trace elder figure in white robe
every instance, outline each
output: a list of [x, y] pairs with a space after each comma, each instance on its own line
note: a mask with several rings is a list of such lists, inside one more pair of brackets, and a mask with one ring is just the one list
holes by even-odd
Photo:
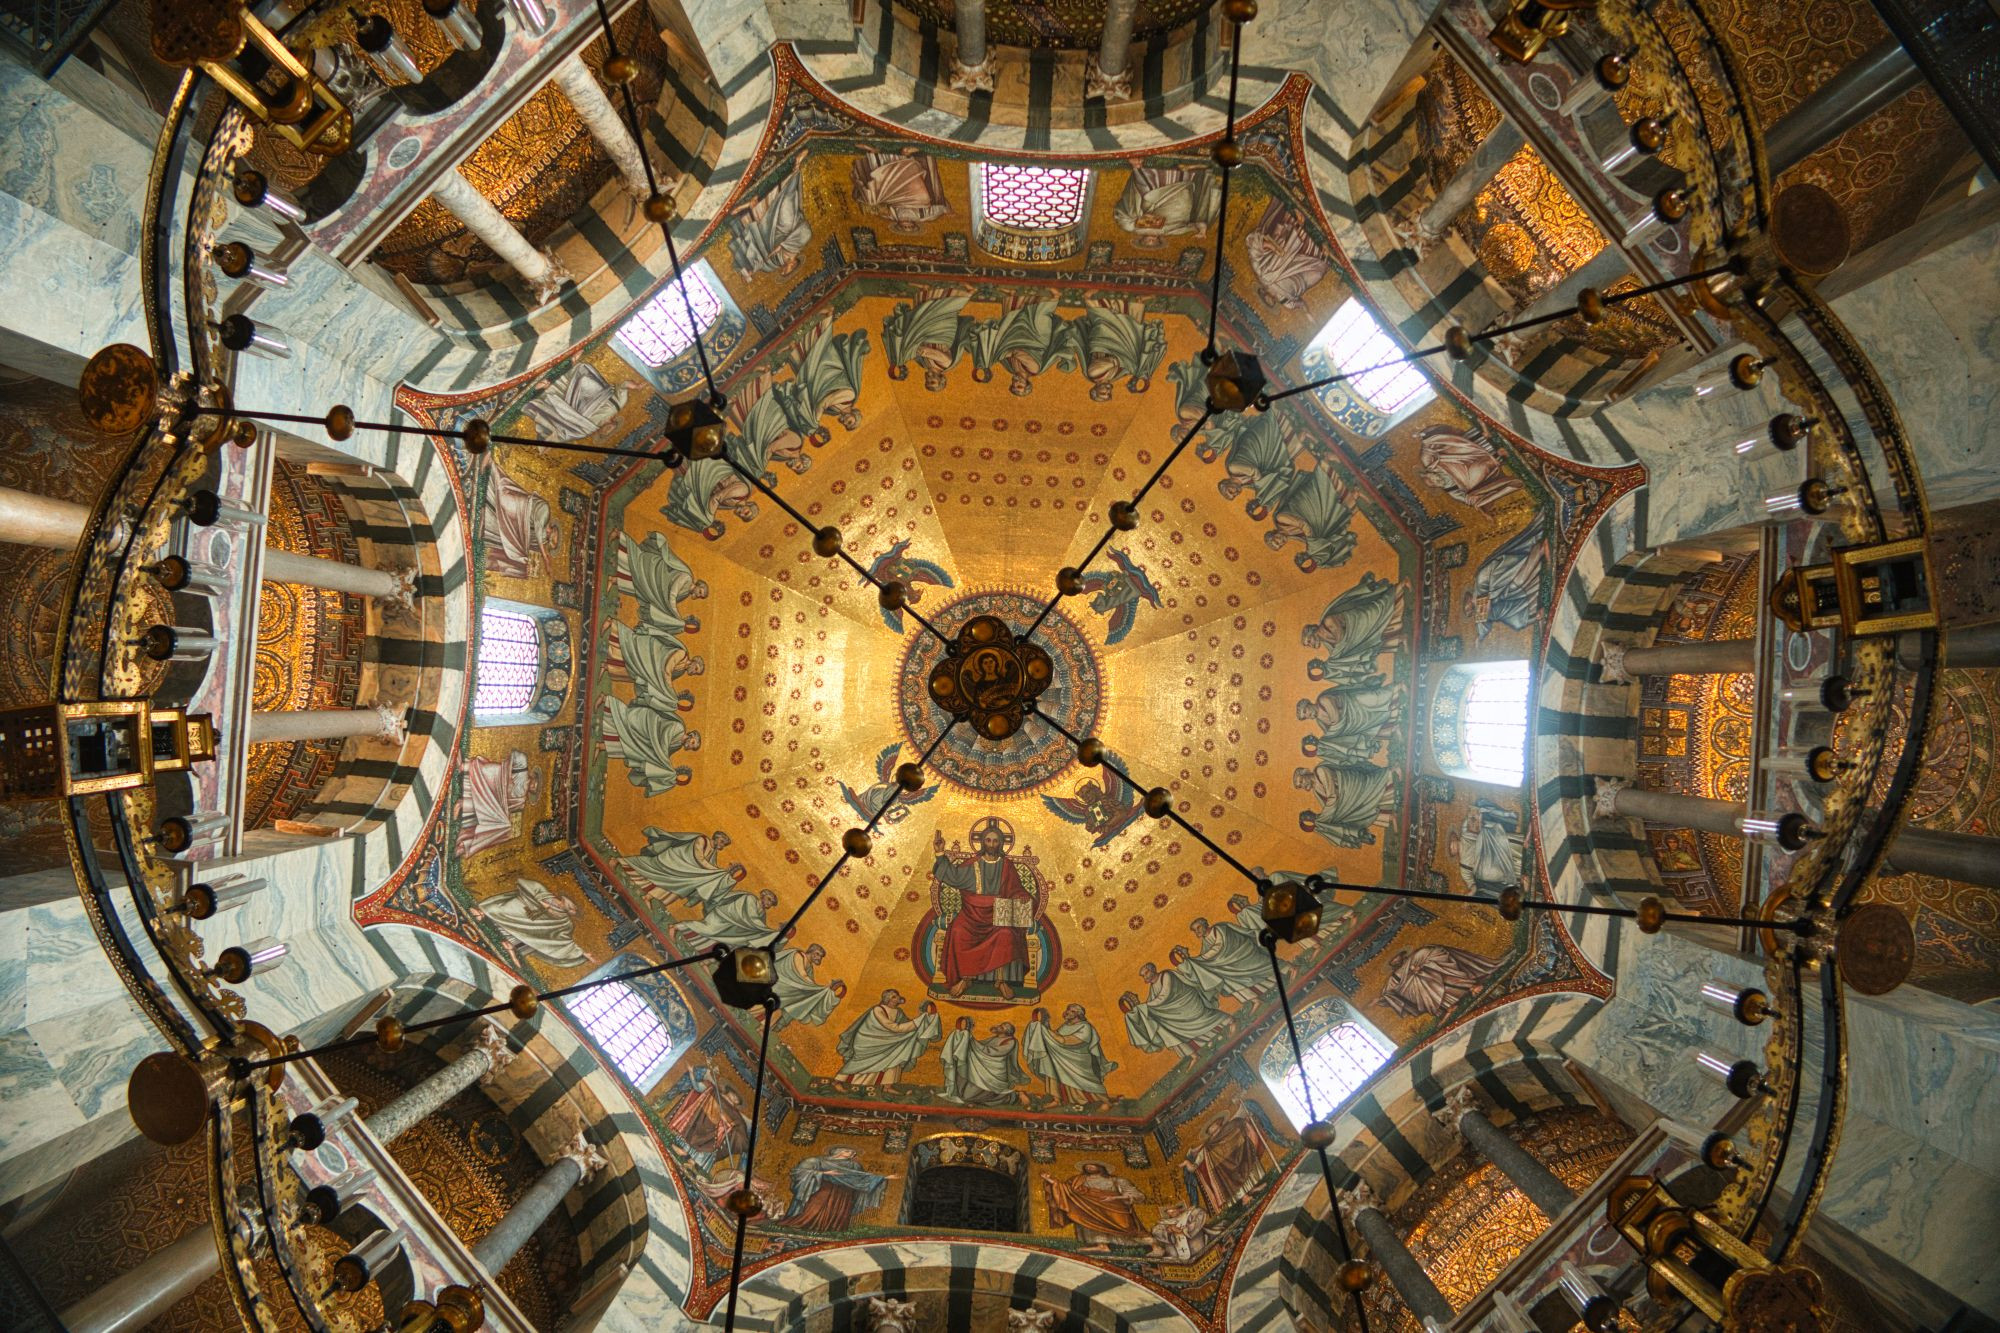
[[925, 1001], [914, 1018], [905, 1014], [903, 996], [892, 987], [882, 993], [881, 999], [843, 1032], [836, 1045], [844, 1063], [835, 1081], [851, 1087], [893, 1087], [943, 1033], [936, 1003]]
[[540, 792], [541, 774], [530, 770], [527, 753], [513, 749], [506, 762], [470, 756], [461, 762], [462, 798], [457, 849], [461, 859], [519, 837], [526, 804]]
[[483, 533], [488, 571], [517, 578], [527, 578], [548, 569], [551, 554], [559, 544], [560, 535], [548, 502], [517, 483], [496, 462], [491, 464], [483, 511]]
[[1392, 1011], [1407, 1018], [1428, 1014], [1442, 1017], [1501, 968], [1502, 960], [1489, 958], [1448, 945], [1425, 945], [1412, 950], [1399, 951], [1389, 962], [1389, 979], [1382, 992], [1382, 999]]
[[562, 441], [583, 439], [602, 429], [614, 419], [626, 401], [629, 390], [623, 385], [613, 386], [593, 367], [579, 362], [558, 382], [526, 407], [524, 412], [536, 426], [539, 438]]
[[1328, 273], [1331, 262], [1311, 238], [1296, 213], [1274, 199], [1268, 203], [1263, 216], [1244, 242], [1259, 295], [1266, 303], [1289, 308], [1302, 308], [1304, 295]]
[[822, 984], [815, 976], [815, 968], [826, 960], [824, 945], [812, 943], [803, 950], [781, 946], [776, 952], [773, 982], [780, 1007], [778, 1015], [779, 1024], [790, 1022], [817, 1026], [824, 1023], [847, 993], [845, 983], [838, 978]]
[[529, 957], [560, 968], [576, 968], [596, 963], [596, 957], [578, 945], [574, 937], [582, 907], [570, 898], [533, 879], [516, 878], [517, 889], [476, 902], [471, 911], [497, 928], [517, 965], [524, 967]]
[[864, 211], [887, 219], [897, 231], [909, 233], [918, 232], [920, 225], [948, 212], [948, 206], [935, 160], [911, 147], [899, 153], [862, 152], [852, 167], [853, 195]]

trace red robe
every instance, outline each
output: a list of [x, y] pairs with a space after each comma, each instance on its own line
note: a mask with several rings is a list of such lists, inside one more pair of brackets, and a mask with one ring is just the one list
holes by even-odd
[[[1000, 860], [1000, 893], [993, 895], [962, 889], [960, 909], [945, 932], [941, 964], [947, 986], [1016, 964], [1025, 969], [1028, 959], [1025, 930], [994, 924], [994, 904], [997, 898], [1031, 899], [1011, 859]], [[975, 884], [981, 883], [980, 864], [976, 860], [963, 868], [972, 870]]]

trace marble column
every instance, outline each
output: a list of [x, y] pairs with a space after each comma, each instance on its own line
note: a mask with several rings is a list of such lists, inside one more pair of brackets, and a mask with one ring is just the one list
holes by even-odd
[[1339, 1203], [1345, 1217], [1369, 1247], [1370, 1252], [1397, 1293], [1419, 1321], [1430, 1317], [1448, 1326], [1455, 1311], [1421, 1265], [1403, 1244], [1366, 1181], [1340, 1192]]
[[637, 198], [646, 199], [652, 192], [640, 145], [580, 55], [572, 55], [557, 68], [553, 80], [575, 109], [588, 130], [617, 166], [626, 189]]
[[86, 506], [9, 488], [0, 488], [0, 539], [12, 544], [72, 551], [80, 540], [92, 511]]
[[[1961, 669], [1985, 669], [2000, 666], [2000, 623], [1961, 628], [1946, 627], [1943, 632], [1943, 665]], [[1899, 637], [1897, 648], [1899, 666], [1914, 670], [1918, 663], [1917, 635], [1905, 634]]]
[[1741, 822], [1745, 816], [1745, 807], [1740, 803], [1651, 790], [1628, 785], [1625, 779], [1598, 778], [1594, 804], [1595, 812], [1602, 817], [1620, 816], [1729, 836], [1742, 836]]
[[406, 610], [410, 607], [414, 589], [415, 571], [411, 569], [397, 570], [377, 570], [267, 547], [262, 570], [265, 579], [360, 595], [392, 602]]
[[487, 1083], [512, 1060], [514, 1053], [503, 1032], [489, 1022], [482, 1022], [469, 1050], [367, 1118], [364, 1124], [383, 1145], [390, 1143], [476, 1082]]
[[1497, 1169], [1552, 1221], [1562, 1216], [1577, 1197], [1557, 1176], [1490, 1121], [1480, 1108], [1470, 1084], [1458, 1087], [1447, 1098], [1445, 1105], [1433, 1112], [1436, 1119]]
[[1607, 640], [1601, 645], [1602, 679], [1605, 683], [1634, 683], [1641, 676], [1683, 674], [1716, 674], [1749, 672], [1755, 669], [1755, 641], [1751, 639], [1732, 639], [1693, 644], [1681, 644], [1635, 647]]
[[608, 1162], [601, 1152], [581, 1130], [493, 1230], [473, 1246], [473, 1257], [489, 1276], [496, 1276], [568, 1194]]
[[386, 705], [341, 709], [252, 712], [248, 735], [249, 743], [349, 738], [374, 738], [400, 743], [407, 739], [407, 714], [405, 709]]
[[536, 249], [493, 204], [455, 169], [444, 173], [433, 188], [432, 196], [527, 281], [538, 303], [550, 301], [570, 276], [549, 253]]
[[954, 0], [954, 28], [957, 44], [950, 68], [948, 83], [953, 90], [963, 93], [993, 92], [994, 78], [986, 41], [985, 0]]
[[1458, 215], [1463, 212], [1525, 144], [1525, 136], [1513, 121], [1503, 116], [1467, 160], [1444, 185], [1417, 221], [1417, 230], [1422, 239], [1435, 242]]
[[1848, 129], [1882, 109], [1922, 82], [1922, 73], [1899, 41], [1889, 36], [1833, 76], [1773, 125], [1765, 139], [1769, 171], [1774, 178], [1807, 158]]
[[1109, 0], [1099, 47], [1086, 71], [1085, 97], [1109, 100], [1126, 100], [1133, 96], [1130, 55], [1137, 0]]
[[145, 1259], [138, 1266], [103, 1285], [60, 1313], [62, 1327], [72, 1333], [139, 1333], [219, 1270], [219, 1253], [213, 1230], [205, 1223]]
[[1907, 827], [1896, 835], [1888, 856], [1887, 873], [1917, 873], [1990, 888], [2000, 888], [2000, 838]]

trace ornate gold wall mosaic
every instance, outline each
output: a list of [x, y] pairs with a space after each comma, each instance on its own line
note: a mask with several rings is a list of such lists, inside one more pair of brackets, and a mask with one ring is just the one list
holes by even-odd
[[[33, 378], [0, 386], [0, 486], [94, 507], [123, 443], [92, 430], [82, 418], [73, 389]], [[55, 644], [73, 567], [71, 552], [0, 542], [0, 585], [17, 591], [0, 619], [0, 708], [42, 704], [50, 701]], [[61, 831], [61, 812], [55, 802], [26, 802], [0, 808], [0, 836], [19, 870], [68, 864], [68, 856]], [[171, 623], [169, 595], [149, 582], [143, 590], [149, 623]], [[149, 663], [142, 677], [146, 691], [153, 689], [165, 667]], [[93, 819], [103, 814], [93, 803]]]
[[[1516, 307], [1524, 307], [1593, 258], [1606, 242], [1602, 233], [1531, 145], [1516, 153], [1451, 225], [1487, 273], [1509, 293]], [[1460, 63], [1442, 54], [1427, 69], [1416, 102], [1421, 165], [1434, 190], [1444, 186], [1499, 123], [1502, 115]], [[1651, 298], [1620, 304], [1603, 323], [1587, 328], [1573, 319], [1532, 336], [1538, 342], [1561, 336], [1622, 358], [1635, 358], [1676, 341], [1678, 336], [1662, 308]], [[1609, 291], [1638, 285], [1629, 278]], [[1518, 365], [1522, 358], [1510, 349], [1508, 356]]]
[[[576, 218], [617, 171], [559, 87], [551, 83], [538, 90], [456, 168], [535, 246], [545, 245], [559, 228]], [[442, 205], [427, 197], [386, 238], [370, 258], [418, 283], [446, 285], [477, 279], [500, 265], [498, 257]], [[643, 5], [635, 6], [613, 23], [621, 50], [637, 59], [640, 73], [631, 90], [644, 115], [660, 94], [667, 52]], [[584, 50], [583, 60], [601, 82], [607, 46], [601, 37]], [[612, 89], [613, 104], [623, 115], [623, 99]]]
[[[353, 595], [268, 580], [261, 585], [251, 707], [261, 712], [354, 707], [358, 696], [361, 657], [367, 634], [363, 599]], [[297, 467], [280, 460], [275, 465], [265, 540], [276, 549], [354, 564], [359, 555], [342, 502], [329, 486]], [[258, 744], [250, 746], [244, 803], [244, 827], [255, 828], [294, 816], [330, 776], [343, 746], [339, 739]]]
[[[1853, 254], [1911, 224], [1949, 168], [1970, 150], [1967, 140], [1940, 100], [1921, 86], [1875, 116], [1850, 129], [1785, 175], [1784, 182], [1807, 181], [1826, 189], [1846, 212], [1852, 235]], [[1720, 31], [1746, 85], [1748, 101], [1766, 131], [1810, 93], [1889, 35], [1867, 0], [1815, 0], [1775, 5], [1756, 0], [1722, 0], [1705, 7]]]
[[[1745, 798], [1752, 742], [1753, 678], [1745, 673], [1643, 677], [1640, 702], [1639, 786], [1740, 803]], [[1684, 909], [1721, 914], [1732, 912], [1741, 895], [1742, 845], [1739, 839], [1680, 828], [1648, 826], [1645, 835], [1664, 885]], [[1655, 641], [1662, 645], [1751, 637], [1758, 603], [1755, 557], [1738, 556], [1710, 567], [1680, 590]]]
[[[2000, 830], [2000, 774], [1994, 762], [1994, 726], [2000, 719], [2000, 672], [1947, 669], [1940, 672], [1934, 705], [1938, 718], [1907, 808], [1911, 826], [1992, 837]], [[1910, 915], [1918, 949], [1912, 982], [1967, 1003], [1979, 1004], [2000, 996], [2000, 916], [1992, 889], [1921, 875], [1879, 877], [1865, 890], [1868, 900], [1894, 903]], [[1906, 700], [1896, 701], [1887, 734], [1905, 737]], [[1894, 767], [1886, 762], [1881, 782], [1886, 785]]]
[[[1454, 1309], [1461, 1309], [1490, 1285], [1548, 1226], [1550, 1220], [1497, 1168], [1469, 1149], [1437, 1169], [1392, 1215], [1396, 1228]], [[1553, 1109], [1503, 1127], [1504, 1131], [1574, 1190], [1586, 1189], [1632, 1141], [1632, 1130], [1592, 1108]], [[1419, 1323], [1393, 1294], [1378, 1290], [1370, 1299], [1371, 1327], [1388, 1327], [1399, 1333], [1423, 1333]]]

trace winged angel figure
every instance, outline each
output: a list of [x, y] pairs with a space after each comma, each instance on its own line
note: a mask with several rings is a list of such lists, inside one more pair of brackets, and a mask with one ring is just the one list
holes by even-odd
[[[892, 743], [879, 752], [875, 766], [878, 781], [859, 793], [842, 781], [839, 786], [844, 799], [862, 820], [869, 820], [897, 788], [894, 777], [901, 747], [900, 743]], [[882, 823], [896, 824], [908, 816], [910, 806], [930, 800], [938, 792], [938, 784], [932, 783], [911, 792], [903, 793], [883, 816]]]
[[1090, 606], [1095, 613], [1108, 614], [1106, 647], [1115, 646], [1127, 636], [1136, 623], [1138, 608], [1142, 600], [1157, 610], [1162, 606], [1162, 596], [1143, 568], [1131, 560], [1123, 550], [1111, 549], [1106, 553], [1117, 570], [1094, 570], [1084, 574], [1081, 581], [1083, 590], [1091, 595]]
[[1065, 821], [1082, 827], [1094, 836], [1093, 849], [1103, 849], [1137, 819], [1142, 809], [1142, 794], [1113, 771], [1114, 764], [1122, 769], [1124, 763], [1115, 755], [1107, 755], [1108, 761], [1101, 769], [1101, 780], [1093, 778], [1083, 780], [1070, 797], [1042, 796], [1046, 808]]

